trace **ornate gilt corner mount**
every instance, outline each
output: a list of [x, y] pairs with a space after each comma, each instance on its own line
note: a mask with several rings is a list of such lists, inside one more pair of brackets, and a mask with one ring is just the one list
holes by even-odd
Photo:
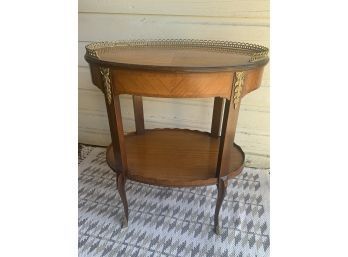
[[106, 97], [107, 95], [107, 100], [108, 104], [111, 104], [112, 97], [111, 86], [110, 69], [108, 68], [100, 67], [100, 71], [103, 77], [103, 79], [105, 91]]
[[240, 102], [241, 95], [245, 77], [245, 73], [243, 72], [236, 72], [236, 77], [233, 89], [233, 100], [234, 108], [235, 110]]

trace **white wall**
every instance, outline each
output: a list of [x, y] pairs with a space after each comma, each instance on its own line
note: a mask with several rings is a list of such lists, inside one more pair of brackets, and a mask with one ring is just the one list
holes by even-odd
[[[241, 41], [260, 44], [269, 47], [269, 0], [246, 0], [216, 1], [202, 0], [196, 1], [188, 0], [79, 0], [79, 142], [98, 145], [106, 145], [111, 141], [109, 131], [103, 94], [92, 84], [87, 64], [83, 57], [85, 52], [84, 47], [87, 43], [94, 41], [126, 39], [186, 38]], [[235, 141], [242, 147], [246, 154], [246, 166], [265, 168], [269, 168], [269, 64], [265, 70], [261, 88], [247, 95], [242, 102]], [[144, 97], [145, 128], [162, 127], [173, 127], [197, 129], [205, 131], [210, 130], [213, 99], [176, 99], [148, 98]], [[130, 96], [121, 96], [123, 120], [126, 133], [134, 129], [133, 107]]]

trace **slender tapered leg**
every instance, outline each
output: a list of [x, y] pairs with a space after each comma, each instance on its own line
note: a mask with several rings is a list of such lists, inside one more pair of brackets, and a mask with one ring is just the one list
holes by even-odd
[[218, 196], [217, 198], [215, 211], [214, 220], [215, 233], [218, 235], [220, 235], [219, 214], [227, 190], [228, 180], [226, 177], [225, 179], [221, 178], [222, 179], [219, 179], [217, 186], [218, 192]]
[[145, 131], [144, 120], [143, 106], [142, 97], [140, 96], [135, 96], [134, 94], [133, 99], [133, 103], [135, 120], [136, 132], [138, 134], [144, 134]]
[[[216, 206], [214, 219], [215, 223], [215, 230], [218, 235], [220, 233], [219, 222], [219, 214], [220, 210], [224, 197], [226, 193], [227, 183], [228, 179], [226, 175], [231, 169], [232, 157], [232, 149], [233, 149], [239, 110], [240, 104], [240, 99], [242, 95], [243, 87], [244, 80], [245, 76], [244, 72], [237, 72], [234, 74], [233, 85], [230, 99], [226, 99], [224, 110], [224, 114], [219, 145], [218, 161], [217, 162], [216, 174], [218, 190], [218, 194]], [[215, 102], [214, 107], [215, 109]]]
[[126, 197], [125, 185], [126, 177], [126, 173], [128, 168], [127, 161], [124, 136], [121, 113], [120, 100], [118, 95], [114, 94], [114, 87], [111, 75], [112, 70], [108, 68], [101, 67], [100, 70], [103, 79], [105, 100], [107, 109], [110, 131], [115, 162], [115, 166], [111, 167], [117, 174], [117, 188], [121, 198], [124, 207], [125, 217], [125, 225], [128, 226], [128, 205]]
[[125, 182], [126, 180], [123, 174], [121, 173], [117, 173], [117, 188], [123, 204], [124, 209], [125, 217], [123, 225], [123, 227], [127, 227], [128, 225], [128, 219], [129, 215], [128, 210], [128, 204], [126, 196], [125, 186]]
[[236, 72], [234, 77], [232, 90], [231, 95], [231, 99], [226, 99], [225, 103], [222, 127], [221, 130], [221, 135], [219, 145], [219, 149], [217, 165], [216, 172], [216, 178], [220, 179], [223, 173], [226, 174], [226, 172], [230, 171], [231, 158], [232, 154], [231, 153], [234, 146], [234, 140], [235, 136], [239, 110], [240, 104], [240, 99], [241, 93], [243, 89], [242, 87], [244, 82], [244, 72]]
[[224, 99], [220, 97], [215, 97], [214, 99], [214, 103], [212, 119], [211, 128], [211, 136], [215, 137], [219, 137], [220, 133], [221, 122], [223, 117], [223, 113]]

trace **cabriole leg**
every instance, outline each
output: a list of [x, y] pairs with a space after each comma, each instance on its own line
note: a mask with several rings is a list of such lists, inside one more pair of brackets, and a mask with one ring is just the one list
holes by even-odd
[[128, 216], [129, 218], [128, 209], [128, 204], [126, 196], [125, 186], [125, 182], [126, 180], [123, 174], [124, 173], [117, 173], [117, 188], [123, 204], [125, 217], [123, 224], [123, 227], [127, 227], [128, 225]]
[[215, 233], [218, 235], [220, 235], [221, 230], [220, 232], [219, 215], [220, 211], [224, 198], [226, 194], [228, 182], [227, 178], [223, 179], [224, 178], [219, 179], [217, 186], [218, 192], [218, 196], [217, 198], [215, 211], [214, 220]]
[[119, 96], [114, 94], [114, 87], [111, 74], [112, 70], [108, 68], [101, 67], [100, 70], [103, 79], [105, 99], [108, 116], [110, 131], [111, 136], [114, 155], [114, 158], [116, 162], [115, 166], [111, 167], [117, 174], [117, 188], [121, 198], [124, 208], [125, 215], [125, 219], [124, 226], [128, 226], [128, 205], [126, 197], [125, 185], [127, 168], [128, 170], [123, 127], [121, 113], [120, 101]]
[[[238, 116], [241, 95], [242, 95], [244, 79], [245, 75], [244, 72], [235, 72], [233, 80], [233, 85], [230, 99], [227, 99], [225, 102], [223, 122], [222, 124], [217, 165], [216, 173], [216, 177], [218, 182], [218, 195], [216, 205], [214, 221], [215, 223], [215, 232], [220, 235], [219, 218], [219, 214], [222, 203], [226, 193], [227, 184], [227, 178], [226, 173], [231, 170], [231, 153], [234, 146], [234, 140], [236, 131], [236, 127]], [[220, 106], [218, 104], [218, 100], [216, 100], [216, 106]], [[214, 103], [214, 110], [215, 108], [215, 101]]]

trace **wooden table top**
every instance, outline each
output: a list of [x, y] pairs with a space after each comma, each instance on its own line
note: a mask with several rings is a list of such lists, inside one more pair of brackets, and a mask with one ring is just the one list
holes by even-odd
[[85, 57], [87, 61], [97, 64], [120, 67], [157, 70], [165, 70], [170, 71], [174, 70], [181, 71], [213, 71], [244, 70], [251, 69], [265, 65], [268, 61], [268, 48], [253, 44], [225, 41], [197, 40], [187, 40], [156, 40], [148, 41], [144, 40], [132, 41], [97, 42], [86, 46], [86, 53]]

